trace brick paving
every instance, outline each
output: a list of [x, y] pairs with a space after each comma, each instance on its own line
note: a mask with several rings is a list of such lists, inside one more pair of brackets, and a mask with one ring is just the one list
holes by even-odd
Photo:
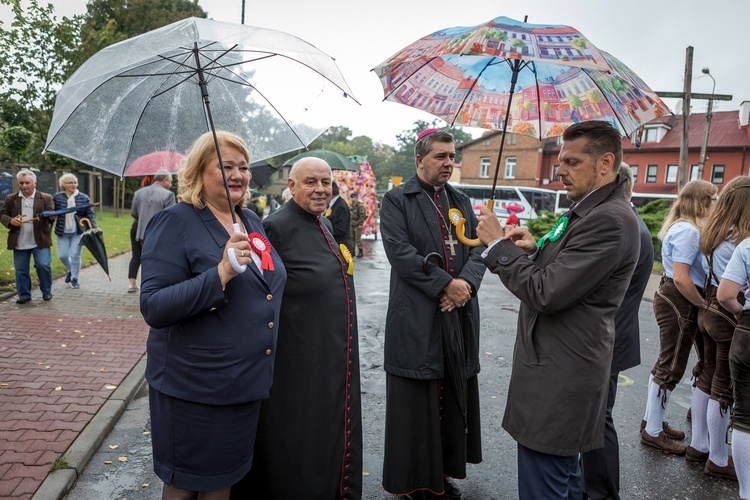
[[53, 300], [44, 302], [38, 289], [32, 291], [32, 301], [22, 305], [15, 304], [15, 295], [0, 302], [0, 498], [17, 499], [30, 499], [45, 479], [56, 459], [60, 458], [143, 355], [148, 329], [140, 314], [137, 293], [127, 293], [127, 268], [130, 257], [129, 253], [109, 259], [111, 283], [99, 265], [86, 267], [80, 274], [81, 289], [72, 289], [59, 278], [52, 285]]

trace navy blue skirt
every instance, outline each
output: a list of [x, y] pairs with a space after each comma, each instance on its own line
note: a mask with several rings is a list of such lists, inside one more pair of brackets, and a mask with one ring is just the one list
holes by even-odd
[[260, 405], [260, 401], [222, 406], [201, 404], [172, 397], [149, 387], [152, 442], [155, 474], [165, 483], [179, 489], [204, 492], [219, 490], [230, 487], [241, 479], [251, 469]]

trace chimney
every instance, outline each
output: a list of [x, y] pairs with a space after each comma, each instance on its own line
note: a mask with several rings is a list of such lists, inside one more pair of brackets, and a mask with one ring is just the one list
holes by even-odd
[[740, 127], [747, 127], [750, 121], [750, 101], [744, 101], [740, 104], [739, 115], [739, 123]]

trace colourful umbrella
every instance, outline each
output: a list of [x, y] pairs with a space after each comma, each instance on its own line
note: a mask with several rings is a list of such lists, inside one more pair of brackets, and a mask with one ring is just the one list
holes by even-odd
[[182, 165], [185, 159], [182, 154], [172, 151], [157, 151], [142, 156], [134, 160], [124, 171], [123, 176], [128, 177], [135, 177], [149, 175], [154, 175], [161, 171], [167, 171], [174, 174]]
[[610, 54], [598, 49], [574, 28], [561, 25], [530, 24], [505, 17], [499, 17], [478, 26], [448, 28], [423, 37], [400, 51], [373, 69], [378, 76], [384, 89], [385, 99], [427, 111], [451, 124], [503, 130], [492, 189], [494, 194], [507, 132], [542, 138], [559, 136], [573, 123], [591, 120], [605, 120], [626, 136], [643, 124], [670, 111], [658, 96], [630, 69]]

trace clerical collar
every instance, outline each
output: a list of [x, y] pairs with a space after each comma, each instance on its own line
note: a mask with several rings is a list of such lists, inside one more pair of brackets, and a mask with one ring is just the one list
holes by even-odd
[[423, 189], [429, 193], [441, 192], [444, 188], [443, 186], [434, 186], [430, 184], [425, 182], [420, 178], [417, 175], [417, 179]]

